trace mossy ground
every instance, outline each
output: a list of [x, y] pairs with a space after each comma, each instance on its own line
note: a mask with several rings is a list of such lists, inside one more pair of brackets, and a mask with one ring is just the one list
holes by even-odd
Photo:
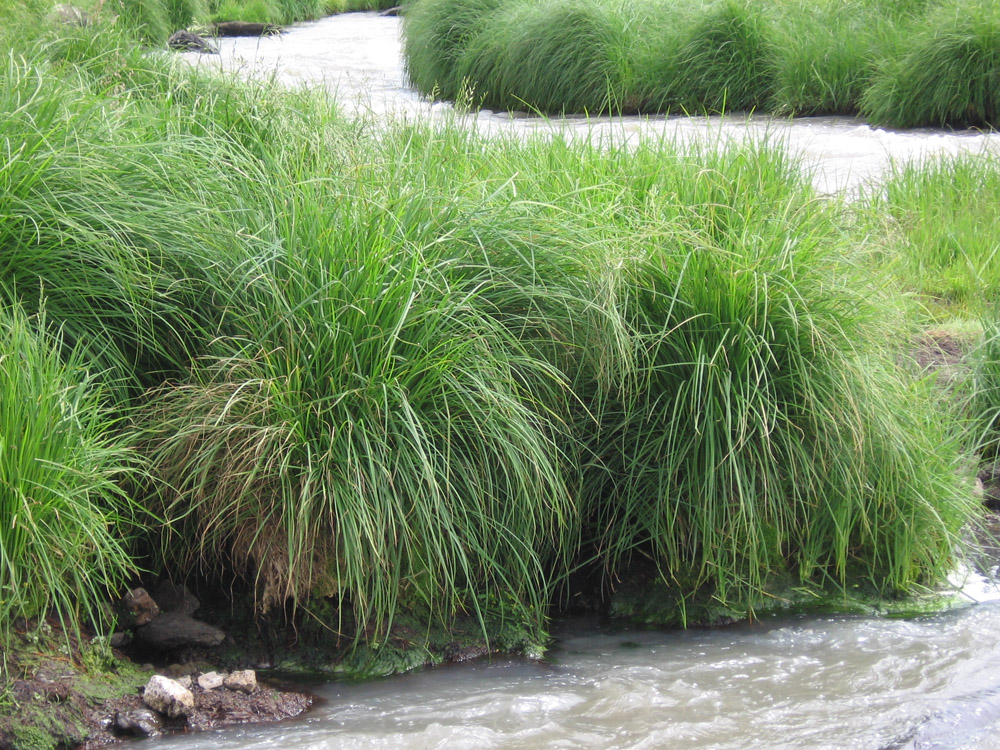
[[151, 675], [149, 671], [113, 653], [102, 640], [63, 634], [54, 622], [30, 628], [16, 628], [3, 642], [3, 674], [0, 683], [0, 748], [18, 750], [45, 750], [80, 746], [96, 733], [102, 706], [110, 701], [135, 694]]

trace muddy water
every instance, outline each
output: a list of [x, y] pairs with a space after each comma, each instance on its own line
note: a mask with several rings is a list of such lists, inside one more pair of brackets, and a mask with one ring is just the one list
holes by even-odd
[[[486, 111], [469, 117], [470, 123], [485, 133], [504, 132], [527, 133], [557, 129], [592, 138], [637, 139], [644, 137], [663, 137], [682, 140], [704, 138], [719, 140], [764, 137], [786, 145], [812, 172], [816, 186], [823, 193], [850, 191], [880, 176], [892, 160], [905, 161], [930, 155], [989, 149], [1000, 152], [1000, 134], [985, 134], [973, 131], [951, 132], [928, 130], [892, 131], [870, 127], [859, 119], [839, 117], [803, 118], [792, 120], [763, 116], [687, 117], [646, 117], [546, 119]], [[221, 56], [184, 55], [194, 64], [240, 71], [248, 75], [272, 75], [289, 84], [325, 85], [346, 109], [363, 113], [437, 116], [449, 110], [451, 105], [427, 103], [408, 87], [400, 52], [400, 19], [368, 13], [358, 13], [332, 17], [313, 23], [297, 25], [280, 35], [259, 39], [221, 39]]]
[[666, 632], [604, 632], [593, 622], [563, 623], [549, 663], [511, 659], [455, 665], [363, 684], [327, 684], [317, 691], [325, 701], [304, 718], [289, 723], [170, 738], [156, 742], [158, 750], [252, 750], [279, 747], [301, 750], [492, 750], [526, 750], [538, 748], [736, 750], [751, 748], [816, 750], [963, 749], [989, 750], [1000, 745], [1000, 600], [910, 621], [859, 617], [809, 617], [719, 629]]
[[[358, 685], [330, 683], [317, 690], [325, 702], [301, 720], [276, 726], [243, 728], [155, 741], [156, 749], [244, 750], [280, 747], [302, 750], [364, 749], [621, 748], [871, 750], [902, 748], [992, 749], [1000, 747], [1000, 600], [994, 586], [979, 579], [965, 589], [970, 605], [950, 612], [913, 620], [857, 617], [810, 617], [721, 629], [680, 632], [605, 632], [595, 622], [562, 624], [550, 662], [509, 659], [459, 665]], [[644, 137], [729, 139], [766, 136], [799, 154], [822, 192], [850, 191], [882, 174], [889, 163], [937, 154], [1000, 148], [1000, 137], [971, 132], [886, 131], [849, 118], [809, 118], [791, 121], [762, 117], [545, 119], [484, 111], [467, 117], [469, 125], [488, 133], [564, 130], [586, 136], [633, 139]], [[407, 88], [400, 58], [398, 19], [354, 13], [296, 27], [279, 37], [222, 41], [221, 57], [185, 56], [194, 64], [235, 70], [247, 75], [274, 75], [286, 83], [323, 84], [349, 110], [368, 115], [441, 116], [449, 105], [428, 103]]]

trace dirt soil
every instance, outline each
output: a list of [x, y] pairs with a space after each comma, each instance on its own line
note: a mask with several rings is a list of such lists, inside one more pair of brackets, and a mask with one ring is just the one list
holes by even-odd
[[[206, 691], [195, 685], [191, 688], [195, 701], [195, 709], [191, 716], [165, 720], [162, 731], [171, 732], [200, 731], [238, 724], [272, 722], [296, 717], [309, 708], [313, 701], [312, 697], [299, 692], [279, 690], [273, 687], [259, 686], [251, 695], [222, 688]], [[106, 703], [90, 711], [90, 725], [93, 731], [91, 738], [80, 746], [82, 750], [105, 746], [121, 739], [123, 735], [114, 728], [115, 715], [145, 707], [139, 695], [129, 695]]]
[[[0, 667], [0, 750], [53, 750], [57, 748], [97, 748], [136, 735], [116, 728], [117, 715], [145, 708], [140, 694], [149, 677], [158, 672], [170, 675], [166, 669], [154, 670], [148, 665], [138, 665], [101, 644], [94, 645], [86, 636], [79, 639], [62, 634], [57, 623], [50, 622], [39, 628], [17, 627], [5, 643]], [[236, 724], [280, 721], [300, 715], [312, 705], [314, 699], [305, 693], [270, 684], [258, 672], [259, 684], [251, 694], [220, 688], [208, 692], [193, 684], [195, 709], [187, 718], [165, 719], [155, 733], [211, 729]], [[188, 670], [195, 673], [211, 670], [211, 665], [200, 664]]]

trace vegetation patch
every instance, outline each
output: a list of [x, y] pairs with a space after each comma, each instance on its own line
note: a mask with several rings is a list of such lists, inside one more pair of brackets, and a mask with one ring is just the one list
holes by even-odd
[[[206, 76], [137, 49], [127, 30], [40, 28], [1, 32], [19, 46], [3, 62], [0, 179], [0, 385], [3, 389], [0, 500], [18, 522], [0, 529], [4, 644], [26, 635], [10, 625], [18, 616], [56, 614], [73, 634], [97, 620], [101, 603], [138, 578], [197, 581], [261, 635], [261, 648], [281, 657], [306, 648], [347, 674], [374, 674], [504, 649], [540, 653], [549, 615], [591, 581], [592, 607], [647, 618], [625, 604], [634, 571], [682, 622], [753, 617], [793, 589], [806, 601], [849, 601], [856, 588], [893, 601], [940, 586], [962, 552], [962, 527], [976, 516], [966, 415], [947, 405], [907, 362], [920, 318], [899, 288], [933, 294], [912, 269], [929, 267], [937, 237], [955, 236], [970, 273], [955, 306], [992, 298], [987, 246], [994, 160], [924, 168], [850, 207], [815, 195], [797, 164], [771, 143], [687, 146], [652, 140], [627, 147], [560, 137], [487, 139], [458, 123], [347, 121], [321, 93]], [[562, 7], [602, 60], [632, 33], [597, 5]], [[775, 25], [761, 6], [713, 5], [754, 55], [766, 53]], [[535, 4], [519, 7], [525, 35], [558, 23]], [[629, 75], [618, 79], [597, 109], [627, 99]], [[454, 34], [471, 42], [479, 32], [471, 11]], [[8, 678], [1, 699], [29, 704], [16, 690]], [[946, 200], [940, 180], [961, 187]], [[914, 264], [895, 262], [904, 245]], [[21, 742], [44, 741], [24, 728]]]
[[404, 17], [405, 58], [413, 85], [424, 93], [446, 99], [462, 99], [466, 90], [476, 93], [473, 103], [499, 109], [537, 109], [547, 112], [651, 111], [674, 112], [770, 111], [799, 114], [861, 114], [878, 123], [898, 127], [932, 126], [994, 126], [997, 118], [996, 91], [998, 44], [996, 4], [985, 0], [870, 0], [762, 3], [755, 0], [641, 0], [625, 3], [597, 0], [571, 6], [557, 0], [526, 4], [523, 0], [500, 0], [462, 5], [454, 0], [417, 0]]

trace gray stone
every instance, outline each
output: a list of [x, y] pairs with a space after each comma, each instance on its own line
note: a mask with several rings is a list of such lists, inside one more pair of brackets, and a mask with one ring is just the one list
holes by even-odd
[[214, 24], [215, 33], [219, 36], [261, 36], [281, 33], [281, 27], [272, 24], [240, 21], [227, 21]]
[[162, 725], [161, 719], [154, 711], [139, 708], [126, 711], [116, 712], [114, 719], [114, 726], [119, 732], [131, 735], [147, 737], [156, 735], [160, 732]]
[[169, 612], [161, 615], [144, 627], [135, 629], [135, 637], [139, 642], [152, 648], [163, 651], [186, 647], [214, 647], [220, 645], [225, 639], [225, 633], [217, 628], [178, 612]]
[[254, 670], [243, 670], [235, 671], [225, 677], [224, 682], [225, 687], [231, 690], [239, 691], [248, 694], [253, 693], [257, 686], [256, 674]]
[[161, 612], [178, 612], [191, 617], [200, 606], [200, 602], [184, 584], [176, 584], [165, 580], [159, 584], [154, 592], [153, 597], [160, 608]]
[[90, 15], [85, 11], [78, 7], [67, 4], [57, 4], [53, 8], [50, 14], [50, 18], [60, 23], [71, 26], [84, 27], [90, 25], [91, 21]]
[[161, 675], [153, 675], [144, 689], [143, 701], [148, 707], [171, 718], [188, 715], [194, 710], [194, 698], [192, 692], [175, 681]]
[[181, 30], [174, 33], [168, 38], [167, 43], [168, 48], [178, 51], [183, 51], [198, 52], [202, 54], [219, 54], [218, 49], [210, 42], [206, 39], [192, 32], [185, 30]]
[[222, 687], [224, 683], [224, 677], [217, 672], [213, 671], [200, 675], [197, 679], [198, 684], [203, 690], [210, 691]]

